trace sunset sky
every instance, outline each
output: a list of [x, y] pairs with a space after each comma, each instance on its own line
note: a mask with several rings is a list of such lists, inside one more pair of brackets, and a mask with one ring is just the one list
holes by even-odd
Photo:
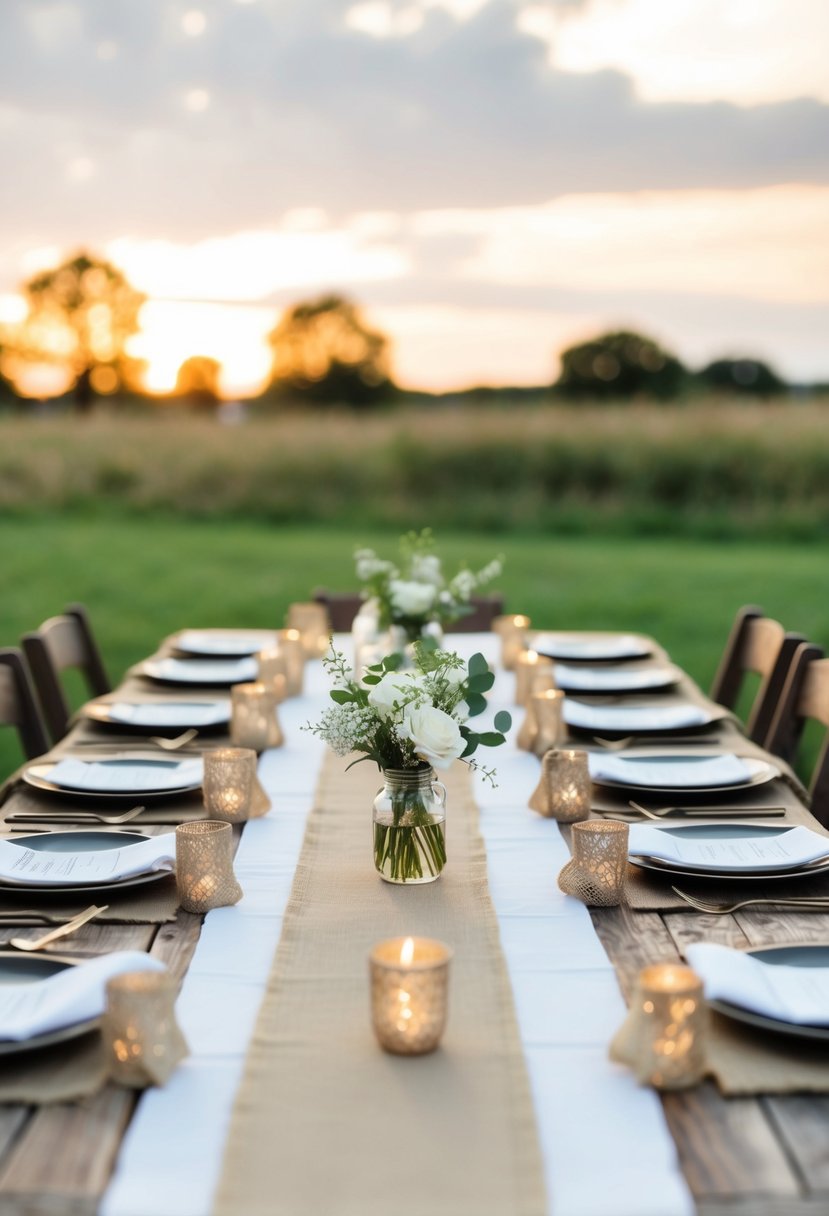
[[148, 386], [160, 392], [172, 387], [180, 362], [196, 353], [220, 359], [227, 395], [258, 390], [269, 368], [265, 336], [286, 304], [329, 289], [351, 294], [394, 342], [394, 374], [405, 386], [445, 389], [481, 383], [534, 384], [552, 380], [561, 348], [604, 327], [636, 327], [658, 337], [694, 366], [722, 354], [759, 354], [794, 380], [829, 379], [829, 4], [824, 0], [37, 0], [0, 0], [0, 321], [20, 315], [19, 283], [82, 246], [110, 257], [148, 297], [132, 352], [149, 361]]

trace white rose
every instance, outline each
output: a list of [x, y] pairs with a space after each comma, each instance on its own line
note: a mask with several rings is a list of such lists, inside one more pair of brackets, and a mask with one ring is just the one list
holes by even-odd
[[400, 715], [400, 711], [395, 709], [395, 704], [406, 706], [411, 702], [413, 694], [420, 688], [421, 679], [412, 673], [387, 672], [376, 685], [372, 686], [368, 694], [368, 702], [377, 713], [381, 719], [387, 720]]
[[443, 581], [440, 558], [436, 555], [430, 554], [422, 554], [413, 556], [411, 563], [411, 574], [413, 579], [421, 582], [425, 582], [439, 587]]
[[426, 612], [432, 607], [435, 596], [435, 588], [429, 584], [400, 580], [392, 580], [389, 584], [389, 590], [393, 608], [401, 615], [407, 617], [418, 616]]
[[432, 706], [425, 705], [418, 707], [412, 706], [405, 714], [402, 726], [398, 728], [398, 736], [410, 740], [418, 757], [438, 769], [448, 769], [454, 760], [462, 754], [466, 747], [466, 742], [461, 734], [458, 722], [447, 713]]

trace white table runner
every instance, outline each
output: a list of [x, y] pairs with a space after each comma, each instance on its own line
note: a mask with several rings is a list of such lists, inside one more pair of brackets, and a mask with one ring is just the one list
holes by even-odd
[[[554, 877], [570, 856], [555, 824], [527, 810], [527, 800], [538, 779], [539, 761], [509, 744], [486, 755], [498, 768], [499, 788], [476, 782], [492, 897], [499, 922], [534, 1097], [551, 1213], [557, 1216], [689, 1216], [695, 1208], [679, 1169], [658, 1098], [607, 1059], [607, 1043], [626, 1012], [614, 972], [583, 905], [559, 893]], [[328, 681], [318, 662], [307, 667], [306, 694], [279, 707], [287, 746], [262, 756], [259, 775], [275, 806], [267, 817], [247, 824], [234, 865], [245, 895], [238, 905], [209, 913], [179, 999], [177, 1013], [192, 1053], [163, 1090], [146, 1090], [125, 1140], [114, 1177], [103, 1201], [100, 1216], [209, 1216], [234, 1099], [281, 928], [324, 747], [300, 725], [316, 717], [327, 699]], [[498, 642], [492, 634], [452, 636], [452, 644], [465, 657], [478, 650], [493, 656]], [[514, 677], [499, 671], [490, 699], [492, 708], [511, 707]]]

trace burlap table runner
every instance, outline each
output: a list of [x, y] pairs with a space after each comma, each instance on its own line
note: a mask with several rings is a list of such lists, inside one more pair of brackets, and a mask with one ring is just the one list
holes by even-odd
[[[409, 889], [386, 884], [373, 872], [370, 806], [379, 783], [377, 771], [367, 764], [344, 774], [345, 761], [329, 755], [325, 762], [283, 926], [282, 936], [237, 1098], [215, 1208], [216, 1216], [314, 1216], [335, 1210], [342, 1216], [540, 1216], [546, 1208], [541, 1162], [528, 1081], [494, 911], [488, 893], [485, 855], [467, 771], [461, 764], [448, 774], [447, 867], [437, 883]], [[442, 1047], [432, 1055], [407, 1059], [384, 1054], [372, 1036], [369, 1013], [368, 952], [376, 940], [407, 934], [436, 937], [454, 946], [448, 1026]]]

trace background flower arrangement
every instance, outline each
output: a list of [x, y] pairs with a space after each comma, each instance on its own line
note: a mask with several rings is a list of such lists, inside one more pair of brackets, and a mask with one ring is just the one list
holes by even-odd
[[502, 559], [494, 559], [476, 572], [462, 568], [448, 581], [444, 575], [431, 530], [424, 529], [419, 532], [409, 532], [399, 539], [399, 563], [380, 558], [373, 549], [363, 548], [355, 551], [355, 565], [367, 611], [376, 615], [377, 627], [384, 631], [395, 625], [403, 628], [409, 641], [418, 639], [429, 624], [442, 626], [460, 618], [470, 611], [472, 594], [502, 574]]

